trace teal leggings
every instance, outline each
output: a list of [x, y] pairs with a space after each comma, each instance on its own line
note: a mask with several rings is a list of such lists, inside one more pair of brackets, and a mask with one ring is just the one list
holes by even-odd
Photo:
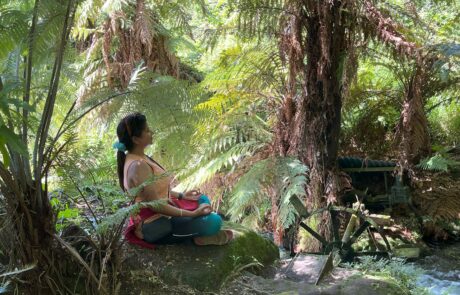
[[[221, 229], [222, 223], [222, 218], [217, 214], [213, 212], [205, 216], [194, 217], [162, 217], [150, 223], [144, 224], [142, 226], [142, 231], [145, 242], [156, 244], [168, 244], [175, 243], [190, 239], [194, 237], [205, 236], [210, 236], [216, 234]], [[210, 204], [209, 198], [203, 194], [198, 201], [200, 205], [204, 203]]]

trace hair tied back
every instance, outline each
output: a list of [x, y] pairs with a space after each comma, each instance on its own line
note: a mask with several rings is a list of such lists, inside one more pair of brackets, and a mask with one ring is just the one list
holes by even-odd
[[126, 148], [125, 144], [124, 144], [121, 142], [118, 141], [113, 144], [113, 148], [117, 149], [118, 151], [125, 152], [126, 150]]

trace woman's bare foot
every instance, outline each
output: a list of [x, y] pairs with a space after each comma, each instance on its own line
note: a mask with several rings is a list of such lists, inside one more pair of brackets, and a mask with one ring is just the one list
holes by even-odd
[[229, 243], [234, 238], [234, 234], [232, 230], [221, 230], [216, 234], [212, 236], [196, 237], [194, 239], [195, 244], [200, 246], [211, 245], [224, 245]]

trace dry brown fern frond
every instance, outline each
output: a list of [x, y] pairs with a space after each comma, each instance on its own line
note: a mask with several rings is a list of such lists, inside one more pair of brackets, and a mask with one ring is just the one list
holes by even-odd
[[416, 188], [413, 194], [413, 200], [415, 204], [420, 210], [422, 214], [428, 216], [435, 221], [443, 221], [452, 222], [460, 219], [460, 181], [453, 179], [447, 175], [443, 174], [437, 174], [425, 173], [423, 177], [421, 177], [415, 181]]
[[384, 43], [392, 46], [399, 56], [406, 56], [410, 59], [415, 59], [419, 61], [421, 58], [421, 52], [414, 42], [408, 41], [405, 36], [398, 32], [398, 24], [393, 21], [390, 17], [386, 17], [371, 1], [364, 1], [364, 10], [365, 18], [369, 21], [363, 23], [366, 24], [365, 33], [371, 35], [375, 36]]
[[[92, 40], [90, 47], [87, 50], [87, 59], [94, 59], [91, 54], [97, 46], [101, 46], [102, 60], [104, 61], [106, 78], [109, 87], [117, 89], [126, 89], [131, 79], [132, 73], [137, 66], [142, 63], [146, 66], [146, 68], [162, 75], [166, 75], [179, 77], [179, 60], [168, 46], [170, 37], [163, 32], [160, 32], [161, 28], [155, 13], [146, 7], [145, 0], [137, 0], [131, 12], [127, 11], [112, 11], [105, 20], [100, 28], [91, 36]], [[84, 101], [84, 95], [79, 99]]]

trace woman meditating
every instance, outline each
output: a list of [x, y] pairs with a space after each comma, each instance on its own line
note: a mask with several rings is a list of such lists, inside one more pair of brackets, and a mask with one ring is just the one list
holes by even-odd
[[[163, 200], [168, 201], [154, 209], [148, 208], [142, 208], [138, 215], [130, 218], [130, 223], [125, 233], [127, 241], [144, 247], [153, 248], [153, 244], [169, 244], [191, 239], [198, 245], [222, 245], [227, 243], [234, 237], [231, 230], [221, 230], [222, 220], [220, 216], [212, 211], [208, 197], [195, 190], [184, 192], [175, 192], [170, 189], [172, 178], [165, 175], [165, 169], [155, 161], [144, 153], [146, 147], [152, 143], [152, 133], [149, 129], [145, 115], [138, 113], [133, 113], [122, 119], [117, 128], [117, 134], [119, 141], [113, 146], [118, 149], [117, 156], [119, 183], [124, 191], [137, 187], [153, 177], [154, 181], [143, 188], [136, 196], [132, 196], [135, 202]], [[187, 200], [197, 202], [197, 204], [190, 202], [195, 208], [188, 210], [179, 208], [182, 202], [176, 200]]]

